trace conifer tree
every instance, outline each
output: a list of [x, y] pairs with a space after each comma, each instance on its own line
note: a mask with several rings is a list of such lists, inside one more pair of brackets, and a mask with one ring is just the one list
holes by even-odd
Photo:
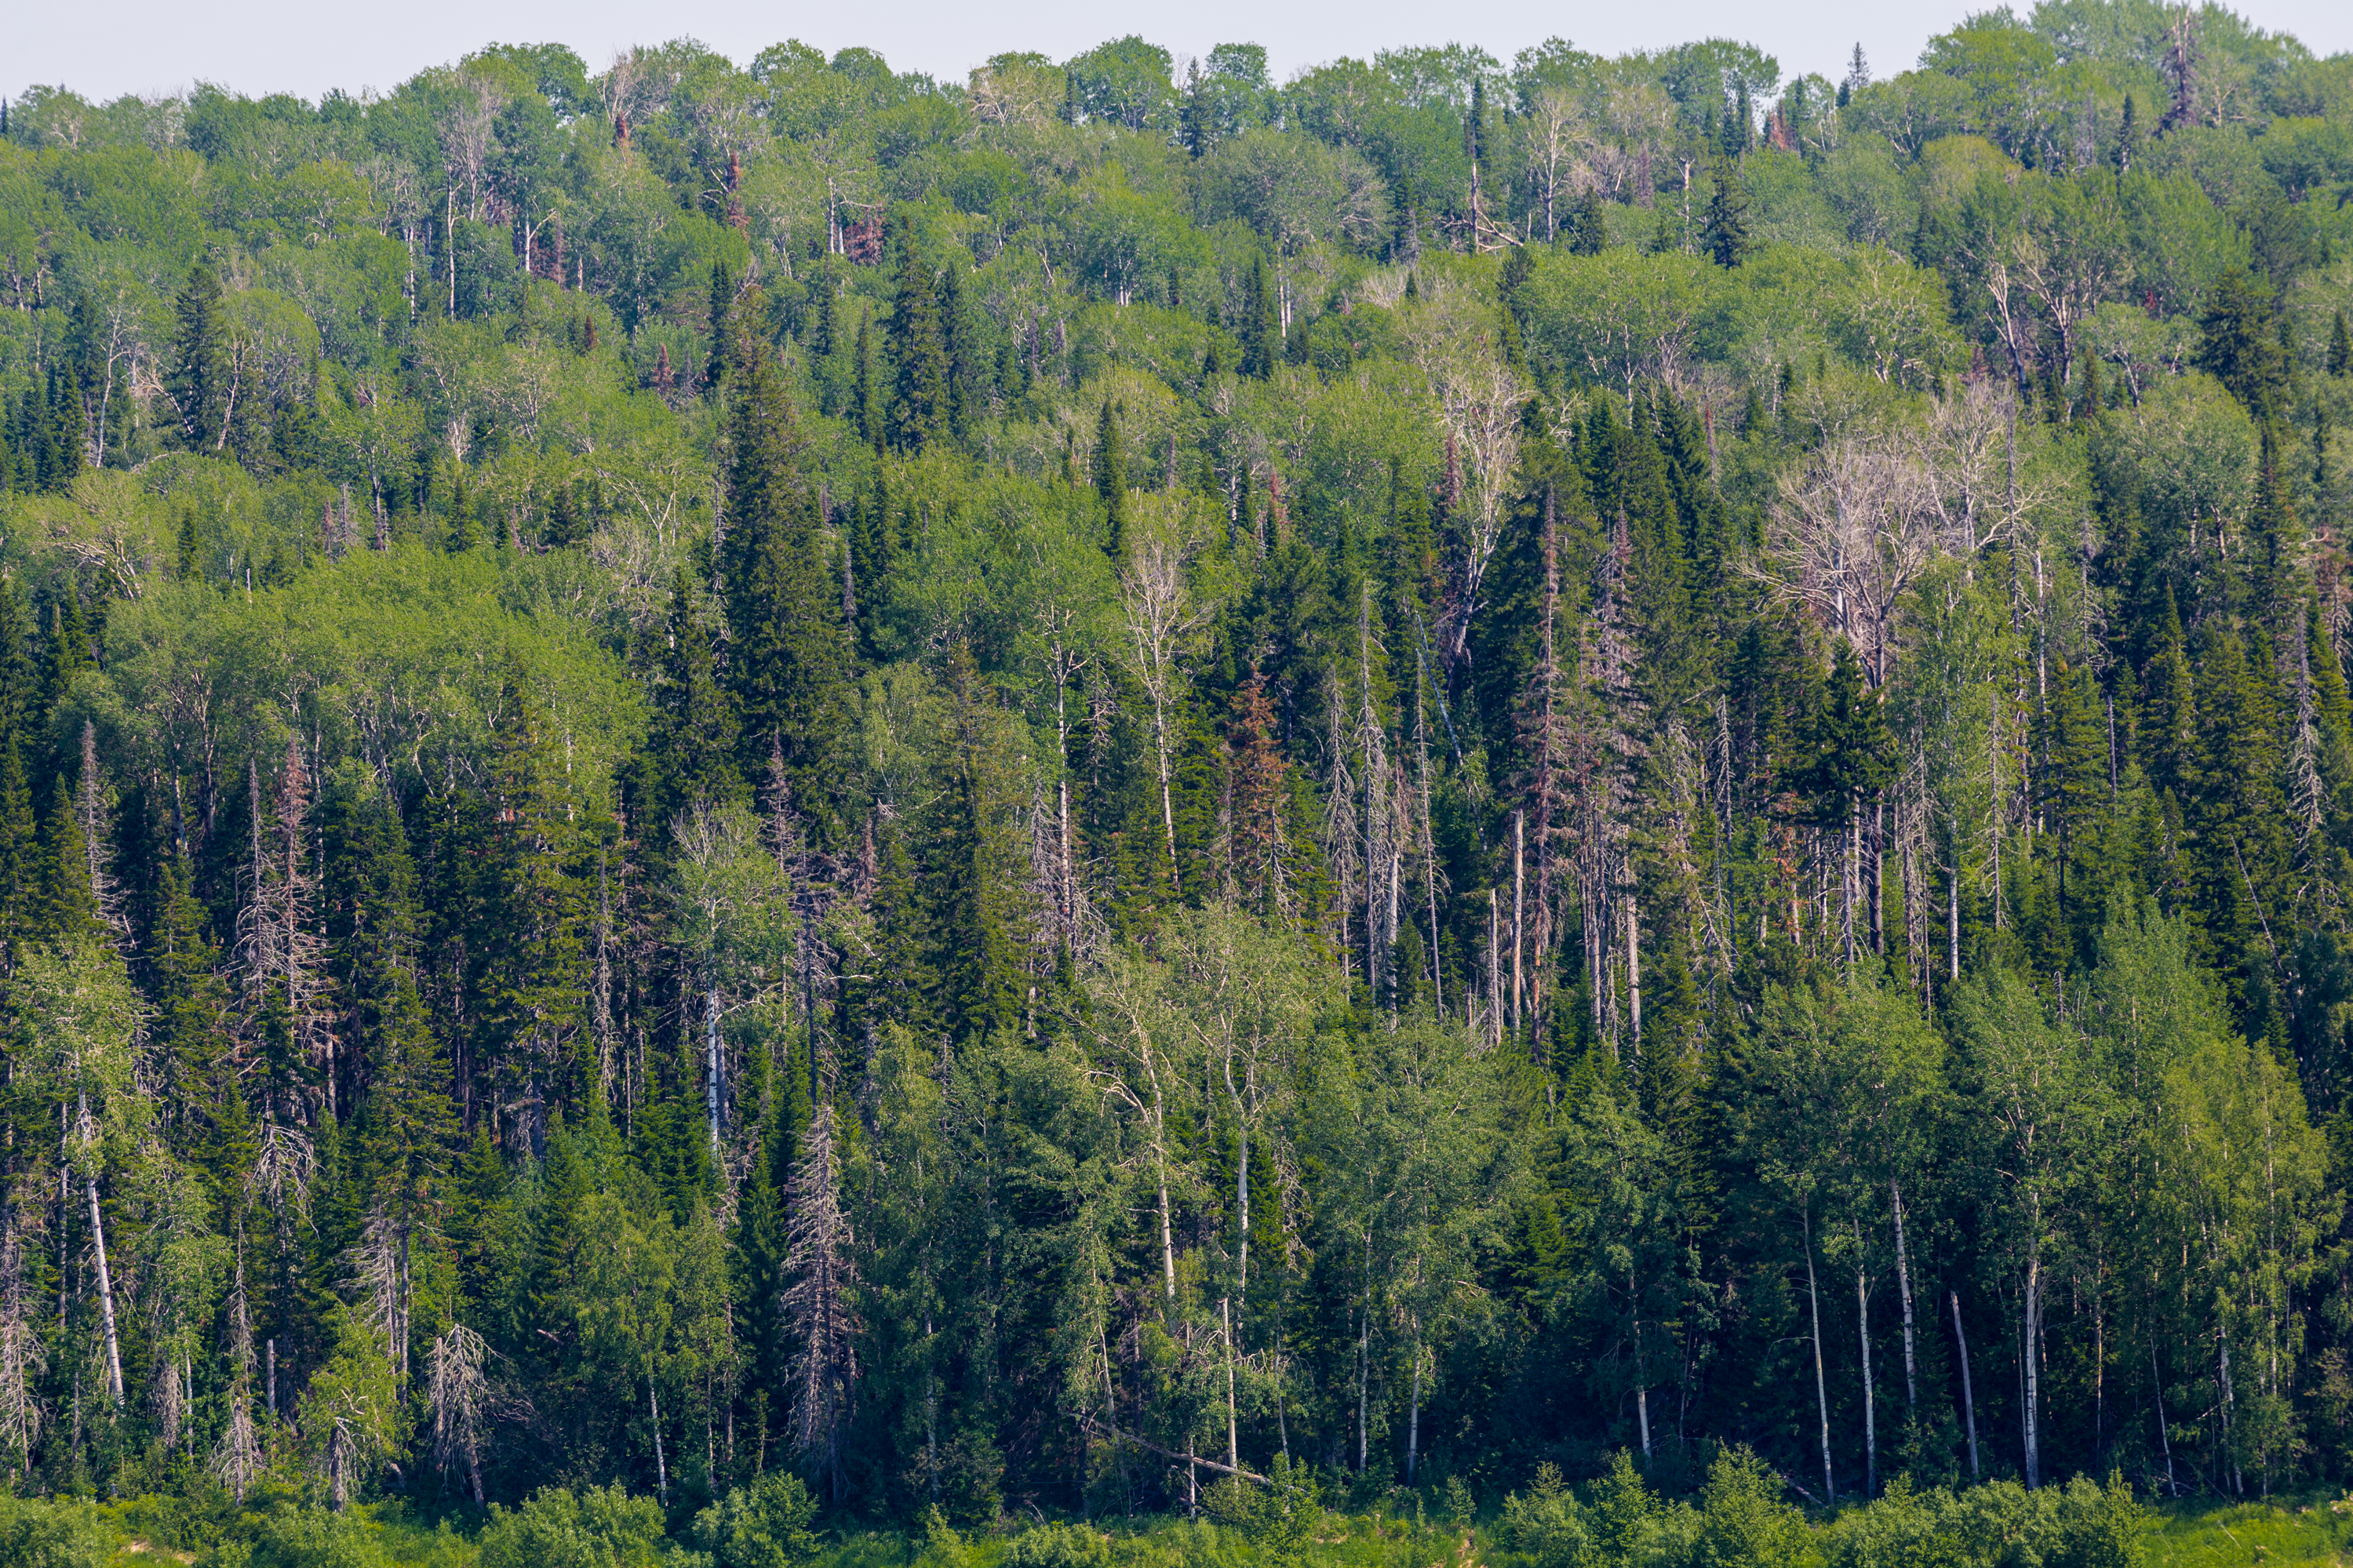
[[650, 829], [660, 835], [680, 813], [697, 804], [721, 804], [743, 798], [744, 788], [736, 759], [740, 733], [733, 694], [720, 680], [710, 635], [696, 612], [694, 589], [682, 564], [674, 572], [652, 721], [646, 748], [649, 787], [643, 804]]
[[803, 1138], [792, 1187], [790, 1249], [785, 1300], [797, 1346], [791, 1388], [791, 1432], [794, 1453], [823, 1477], [837, 1501], [845, 1494], [848, 1479], [842, 1455], [859, 1371], [856, 1345], [860, 1326], [853, 1306], [858, 1283], [851, 1230], [842, 1206], [834, 1106], [828, 1097], [818, 1100]]
[[1130, 507], [1116, 405], [1106, 397], [1099, 414], [1092, 467], [1092, 479], [1106, 520], [1105, 547], [1114, 564], [1125, 561], [1128, 550], [1128, 517]]
[[827, 559], [815, 500], [800, 470], [801, 445], [790, 402], [771, 355], [762, 353], [736, 370], [729, 423], [727, 516], [723, 567], [729, 633], [727, 679], [735, 695], [740, 730], [739, 776], [756, 775], [773, 754], [781, 756], [803, 812], [822, 813], [836, 781], [825, 776], [844, 722], [844, 686], [852, 666], [839, 594]]
[[2272, 289], [2263, 281], [2235, 266], [2226, 269], [2207, 296], [2197, 363], [2223, 384], [2260, 424], [2275, 418], [2285, 389], [2289, 366], [2278, 337]]
[[965, 645], [958, 644], [950, 653], [947, 684], [950, 703], [948, 773], [927, 879], [933, 885], [933, 928], [944, 1020], [960, 1040], [1008, 1036], [1019, 1024], [1021, 934], [1018, 929], [1017, 850], [1010, 837], [1012, 801], [998, 736], [997, 711]]
[[1736, 167], [1729, 159], [1718, 159], [1713, 170], [1715, 190], [1705, 212], [1700, 247], [1721, 267], [1728, 268], [1740, 267], [1752, 247], [1749, 226], [1749, 196]]
[[2353, 334], [2349, 334], [2345, 312], [2341, 309], [2334, 313], [2327, 359], [2327, 369], [2329, 375], [2337, 379], [2353, 375]]
[[2201, 773], [2198, 759], [2196, 703], [2182, 626], [2169, 586], [2165, 595], [2156, 646], [2142, 677], [2141, 751], [2151, 786], [2161, 795], [2170, 794], [2178, 802], [2186, 801], [2199, 786]]
[[175, 353], [165, 387], [176, 411], [181, 435], [191, 449], [215, 451], [226, 446], [236, 388], [236, 375], [222, 291], [211, 268], [200, 263], [191, 267], [176, 300]]
[[1248, 284], [1241, 335], [1243, 353], [1241, 374], [1263, 379], [1271, 375], [1282, 354], [1282, 336], [1272, 282], [1263, 257], [1254, 255]]
[[891, 325], [895, 377], [888, 418], [891, 443], [904, 450], [918, 452], [951, 434], [950, 359], [939, 316], [934, 269], [919, 252], [911, 221], [902, 218], [896, 237], [900, 270]]
[[733, 352], [737, 319], [733, 308], [734, 286], [730, 271], [723, 262], [714, 262], [711, 270], [707, 320], [708, 353], [702, 386], [706, 395], [715, 394], [723, 384]]

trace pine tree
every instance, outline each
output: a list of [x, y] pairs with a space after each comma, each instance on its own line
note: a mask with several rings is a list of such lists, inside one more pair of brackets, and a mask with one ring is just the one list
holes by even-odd
[[2353, 335], [2349, 335], [2345, 312], [2340, 309], [2334, 314], [2327, 360], [2327, 374], [2334, 378], [2344, 378], [2353, 374]]

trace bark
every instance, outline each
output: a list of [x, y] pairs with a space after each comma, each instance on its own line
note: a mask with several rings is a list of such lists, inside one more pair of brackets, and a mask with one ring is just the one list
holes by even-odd
[[649, 1374], [649, 1395], [650, 1417], [657, 1466], [658, 1495], [663, 1506], [667, 1508], [667, 1477], [665, 1455], [662, 1444], [657, 1387]]
[[2036, 1350], [2039, 1344], [2039, 1313], [2042, 1276], [2039, 1258], [2029, 1259], [2022, 1291], [2021, 1348], [2024, 1403], [2021, 1415], [2025, 1484], [2029, 1489], [2038, 1489], [2040, 1459], [2037, 1417], [2039, 1384]]
[[1980, 1471], [1969, 1357], [1957, 1292], [1954, 1290], [1947, 1292], [1960, 1359], [1965, 1420], [1972, 1480], [1977, 1479]]
[[1817, 1280], [1810, 1242], [1810, 1209], [1803, 1215], [1814, 1365], [1820, 1419], [1820, 1440], [1827, 1502], [1834, 1506], [1836, 1498], [1832, 1466]]
[[1414, 1486], [1418, 1462], [1419, 1436], [1419, 1416], [1422, 1380], [1421, 1345], [1418, 1340], [1415, 1345], [1409, 1408], [1409, 1436], [1406, 1469], [1406, 1479], [1409, 1487]]
[[1899, 1185], [1891, 1179], [1891, 1194], [1896, 1256], [1896, 1270], [1903, 1319], [1907, 1415], [1916, 1415], [1916, 1367], [1914, 1304], [1908, 1276], [1908, 1264], [1904, 1227], [1904, 1209]]
[[1877, 1495], [1875, 1405], [1869, 1321], [1869, 1294], [1867, 1275], [1860, 1262], [1862, 1239], [1858, 1218], [1855, 1225], [1858, 1257], [1856, 1282], [1866, 1458], [1866, 1499]]
[[100, 1292], [103, 1332], [107, 1351], [111, 1395], [118, 1409], [123, 1405], [124, 1390], [117, 1322], [108, 1253], [96, 1179], [92, 1176], [85, 1183], [92, 1230], [92, 1243]]

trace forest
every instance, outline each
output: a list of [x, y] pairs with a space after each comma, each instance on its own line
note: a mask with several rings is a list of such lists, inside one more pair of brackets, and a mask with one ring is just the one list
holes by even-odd
[[120, 98], [28, 88], [0, 112], [0, 1560], [79, 1564], [94, 1508], [139, 1506], [208, 1563], [373, 1563], [364, 1516], [440, 1521], [437, 1562], [785, 1565], [855, 1538], [936, 1567], [1109, 1568], [1116, 1524], [1123, 1564], [1292, 1563], [1351, 1509], [1539, 1568], [1912, 1562], [2130, 1568], [2153, 1507], [2246, 1507], [2353, 1484], [2353, 55], [2324, 58], [2215, 5], [2049, 0], [1969, 16], [1895, 75], [1853, 55], [1811, 73], [1724, 38], [1636, 55], [1408, 47], [1275, 76], [1255, 45], [1187, 58], [1133, 36], [1066, 61], [1008, 53], [947, 82], [788, 41], [739, 65], [687, 38], [589, 65], [565, 46], [491, 46], [380, 92]]

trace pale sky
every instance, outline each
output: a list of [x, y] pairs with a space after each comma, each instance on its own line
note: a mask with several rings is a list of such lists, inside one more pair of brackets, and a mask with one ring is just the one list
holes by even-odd
[[[1777, 55], [1788, 77], [1814, 70], [1836, 79], [1854, 42], [1862, 42], [1878, 76], [1913, 65], [1926, 40], [1990, 0], [1904, 5], [1879, 0], [1821, 0], [1794, 5], [1714, 0], [1559, 6], [1528, 0], [1457, 0], [1450, 5], [1380, 0], [1271, 5], [1227, 0], [1148, 5], [1128, 0], [1056, 0], [1003, 10], [965, 0], [893, 0], [882, 5], [776, 5], [722, 0], [650, 5], [607, 0], [406, 0], [399, 5], [321, 4], [316, 0], [229, 0], [200, 6], [183, 0], [19, 0], [0, 48], [0, 93], [15, 96], [30, 83], [62, 83], [91, 99], [178, 90], [208, 79], [252, 95], [285, 89], [314, 100], [327, 88], [385, 87], [491, 42], [565, 42], [597, 71], [619, 47], [690, 34], [742, 64], [765, 46], [793, 36], [828, 51], [854, 44], [880, 49], [894, 67], [957, 80], [992, 52], [1028, 48], [1062, 59], [1111, 37], [1136, 31], [1179, 55], [1198, 54], [1223, 41], [1265, 45], [1277, 77], [1340, 55], [1366, 56], [1380, 47], [1458, 41], [1479, 44], [1506, 62], [1520, 48], [1555, 35], [1603, 55], [1722, 35], [1750, 41]], [[2291, 32], [2321, 55], [2353, 50], [2353, 6], [2341, 0], [2253, 0], [2238, 8], [2259, 26]]]

